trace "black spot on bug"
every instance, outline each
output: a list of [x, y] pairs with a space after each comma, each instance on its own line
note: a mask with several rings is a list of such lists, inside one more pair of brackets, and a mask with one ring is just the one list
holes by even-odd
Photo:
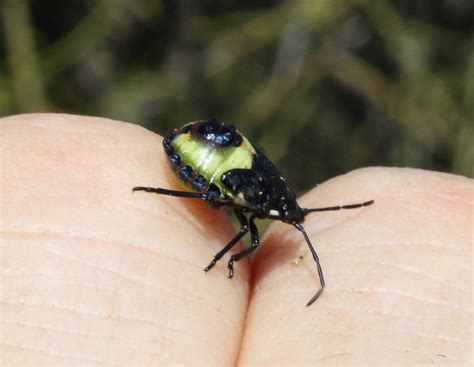
[[236, 132], [235, 137], [233, 141], [233, 146], [238, 147], [240, 146], [243, 140], [242, 136]]
[[182, 179], [187, 180], [192, 176], [193, 172], [192, 166], [186, 165], [184, 166], [179, 167], [178, 172]]
[[165, 151], [168, 156], [170, 156], [174, 155], [175, 151], [173, 147], [174, 146], [168, 145], [169, 146], [165, 147]]
[[178, 167], [181, 162], [181, 158], [179, 154], [177, 152], [170, 157], [170, 161], [173, 167]]
[[198, 176], [194, 176], [192, 180], [192, 185], [197, 189], [200, 191], [204, 191], [207, 186], [207, 182], [206, 178], [201, 175], [196, 175]]
[[211, 184], [210, 184], [207, 190], [207, 191], [211, 196], [218, 197], [221, 195], [221, 191], [218, 186], [213, 183]]
[[216, 144], [222, 146], [229, 146], [232, 140], [232, 135], [231, 137], [230, 133], [223, 133], [225, 134], [217, 135], [215, 139], [216, 140], [214, 140]]
[[174, 131], [163, 139], [163, 145], [165, 149], [171, 144], [171, 142], [179, 132], [178, 128], [177, 130], [176, 128]]
[[234, 139], [236, 134], [236, 130], [234, 126], [232, 125], [223, 125], [216, 136], [214, 140], [215, 144], [221, 146], [225, 147], [231, 145]]
[[213, 117], [211, 120], [197, 122], [191, 125], [188, 125], [181, 129], [180, 133], [186, 133], [190, 131], [192, 135], [209, 143], [216, 147], [224, 147], [233, 146], [237, 147], [241, 145], [243, 140], [242, 136], [236, 130], [235, 126], [223, 124]]
[[197, 133], [203, 138], [207, 140], [214, 140], [219, 129], [221, 124], [215, 119], [213, 118], [206, 122], [200, 123], [197, 129]]

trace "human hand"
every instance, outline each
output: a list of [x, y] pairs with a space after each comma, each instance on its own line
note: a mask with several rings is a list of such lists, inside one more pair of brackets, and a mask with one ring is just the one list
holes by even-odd
[[262, 240], [262, 245], [252, 261], [252, 273], [247, 259], [237, 263], [235, 278], [227, 279], [226, 256], [207, 274], [202, 270], [234, 233], [223, 213], [201, 202], [130, 191], [133, 186], [140, 185], [180, 189], [165, 160], [159, 137], [140, 127], [104, 119], [66, 115], [38, 114], [15, 116], [0, 120], [2, 157], [1, 202], [2, 273], [1, 336], [2, 363], [188, 364], [209, 365], [254, 364], [281, 365], [417, 363], [472, 364], [472, 206], [473, 180], [453, 175], [411, 169], [375, 168], [360, 170], [335, 178], [312, 190], [299, 201], [303, 207], [317, 207], [375, 199], [375, 204], [362, 209], [309, 215], [303, 224], [319, 254], [328, 287], [313, 306], [304, 307], [319, 286], [315, 265], [310, 255], [298, 266], [291, 265], [291, 260], [305, 251], [305, 241], [297, 230], [284, 223], [274, 223]]

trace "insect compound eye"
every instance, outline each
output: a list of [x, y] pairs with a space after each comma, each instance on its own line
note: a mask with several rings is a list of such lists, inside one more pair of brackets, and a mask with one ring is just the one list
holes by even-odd
[[192, 167], [188, 165], [180, 167], [179, 172], [178, 172], [180, 176], [184, 179], [188, 179], [192, 176], [193, 172]]
[[193, 178], [192, 183], [194, 187], [201, 191], [202, 191], [206, 188], [207, 184], [207, 180], [202, 175], [198, 175], [194, 177]]
[[170, 157], [170, 161], [173, 167], [175, 167], [179, 166], [180, 162], [181, 162], [181, 158], [179, 154], [177, 152]]
[[221, 192], [218, 186], [214, 184], [211, 184], [208, 189], [207, 192], [212, 196], [217, 197], [221, 195]]

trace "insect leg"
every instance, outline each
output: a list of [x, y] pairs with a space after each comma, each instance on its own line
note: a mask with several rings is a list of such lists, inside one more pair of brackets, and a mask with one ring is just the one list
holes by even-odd
[[233, 263], [240, 260], [244, 257], [251, 254], [258, 248], [260, 244], [258, 230], [254, 222], [256, 216], [251, 216], [249, 220], [249, 227], [251, 235], [252, 243], [250, 247], [236, 254], [232, 255], [228, 263], [228, 268], [229, 272], [228, 277], [231, 278], [233, 277], [234, 273]]
[[216, 254], [211, 262], [204, 270], [206, 272], [213, 268], [217, 262], [248, 232], [249, 228], [247, 219], [240, 209], [233, 209], [240, 223], [241, 227], [239, 233], [221, 250]]
[[319, 258], [313, 246], [302, 225], [297, 223], [294, 223], [295, 228], [296, 228], [300, 231], [301, 231], [311, 252], [313, 256], [313, 258], [316, 263], [321, 287], [305, 306], [309, 306], [316, 301], [316, 300], [321, 294], [325, 286], [325, 283], [321, 265], [320, 264]]
[[207, 201], [211, 199], [210, 195], [203, 193], [180, 191], [166, 189], [160, 188], [145, 187], [137, 186], [139, 187], [133, 187], [132, 192], [138, 191], [142, 191], [154, 193], [171, 196], [176, 197], [201, 199]]

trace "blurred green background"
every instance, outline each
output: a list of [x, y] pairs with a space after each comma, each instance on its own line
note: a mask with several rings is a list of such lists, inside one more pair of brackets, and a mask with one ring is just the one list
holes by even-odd
[[211, 117], [234, 123], [248, 137], [264, 146], [270, 158], [278, 165], [292, 187], [300, 193], [331, 177], [359, 167], [373, 165], [408, 166], [473, 176], [473, 123], [474, 63], [473, 28], [474, 0], [296, 0], [292, 1], [194, 0], [107, 0], [0, 0], [0, 115], [42, 111], [50, 111], [101, 116], [137, 123], [163, 135], [186, 122]]

